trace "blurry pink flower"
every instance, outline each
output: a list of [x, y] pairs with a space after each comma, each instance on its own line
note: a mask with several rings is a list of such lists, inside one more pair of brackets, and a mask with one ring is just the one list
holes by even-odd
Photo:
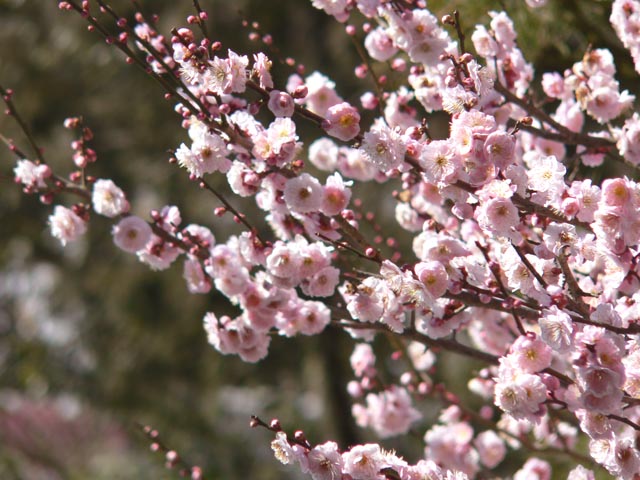
[[370, 427], [382, 438], [386, 438], [399, 435], [406, 433], [414, 422], [422, 418], [422, 416], [412, 405], [411, 397], [405, 388], [392, 385], [389, 389], [377, 394], [371, 393], [367, 395], [366, 400], [367, 405], [365, 410], [362, 415], [356, 418], [360, 426], [366, 427]]
[[477, 450], [478, 450], [480, 461], [485, 467], [492, 469], [503, 461], [507, 452], [506, 446], [503, 440], [492, 430], [487, 430], [477, 435], [473, 443]]
[[211, 283], [209, 279], [205, 274], [201, 265], [200, 261], [193, 258], [187, 258], [184, 263], [183, 274], [183, 278], [185, 279], [189, 293], [198, 294], [208, 293], [211, 289]]
[[322, 205], [323, 197], [323, 189], [318, 180], [307, 173], [300, 174], [300, 176], [287, 180], [283, 193], [285, 201], [289, 208], [295, 212], [304, 213], [318, 211]]
[[356, 377], [361, 377], [365, 376], [372, 377], [376, 375], [375, 363], [376, 357], [370, 344], [366, 343], [357, 343], [350, 357], [350, 365]]
[[21, 183], [26, 187], [38, 189], [45, 188], [47, 187], [45, 180], [51, 176], [52, 172], [49, 166], [44, 164], [39, 165], [26, 159], [22, 159], [17, 162], [14, 172], [15, 180]]
[[364, 44], [367, 51], [373, 59], [383, 62], [389, 60], [397, 52], [397, 48], [394, 45], [392, 40], [382, 27], [377, 27], [369, 32], [365, 38]]
[[61, 242], [63, 246], [70, 242], [76, 241], [81, 236], [86, 233], [87, 225], [85, 221], [70, 209], [59, 205], [55, 207], [53, 214], [49, 216], [49, 222], [51, 234]]
[[135, 253], [144, 248], [151, 238], [152, 232], [151, 228], [148, 223], [139, 217], [131, 215], [124, 218], [113, 227], [112, 232], [115, 245], [126, 252]]

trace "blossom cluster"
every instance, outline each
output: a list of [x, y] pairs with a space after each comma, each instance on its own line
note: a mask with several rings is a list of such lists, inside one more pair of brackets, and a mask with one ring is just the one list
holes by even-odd
[[[220, 352], [254, 363], [267, 356], [272, 336], [319, 335], [329, 324], [344, 330], [358, 341], [350, 362], [357, 380], [348, 383], [355, 422], [383, 439], [423, 427], [420, 401], [434, 397], [443, 404], [437, 423], [422, 431], [425, 458], [413, 466], [374, 442], [342, 449], [333, 441], [312, 446], [301, 434], [290, 438], [277, 424], [265, 425], [277, 434], [272, 446], [277, 458], [318, 479], [366, 479], [471, 478], [499, 466], [511, 451], [526, 450], [533, 455], [512, 478], [552, 478], [551, 464], [534, 453], [548, 450], [582, 462], [569, 473], [571, 479], [592, 478], [597, 468], [623, 479], [638, 478], [640, 455], [636, 442], [640, 424], [640, 324], [640, 185], [630, 177], [608, 178], [598, 184], [588, 177], [589, 168], [617, 160], [632, 167], [640, 164], [640, 119], [632, 93], [621, 89], [611, 51], [594, 47], [566, 71], [539, 73], [539, 82], [550, 107], [543, 110], [528, 98], [537, 75], [519, 47], [513, 23], [506, 12], [491, 11], [489, 25], [477, 25], [470, 36], [475, 54], [465, 50], [457, 14], [439, 19], [420, 1], [312, 0], [312, 5], [347, 23], [347, 33], [355, 36], [362, 24], [363, 46], [370, 59], [355, 74], [372, 76], [378, 88], [387, 88], [370, 65], [385, 67], [403, 82], [396, 90], [363, 92], [359, 107], [343, 99], [333, 81], [323, 73], [292, 73], [285, 85], [275, 85], [271, 72], [274, 62], [264, 53], [241, 55], [188, 26], [174, 30], [170, 39], [160, 35], [139, 15], [135, 27], [116, 21], [122, 37], [114, 44], [128, 55], [131, 47], [141, 49], [152, 75], [173, 80], [177, 111], [188, 140], [175, 149], [172, 160], [202, 189], [212, 192], [223, 204], [215, 215], [232, 214], [246, 232], [223, 239], [214, 227], [184, 223], [178, 205], [167, 205], [150, 212], [148, 220], [133, 214], [125, 193], [111, 180], [85, 176], [97, 155], [85, 145], [92, 139], [86, 128], [72, 145], [75, 170], [67, 179], [55, 175], [42, 159], [20, 158], [14, 172], [25, 193], [38, 193], [46, 205], [58, 200], [62, 192], [80, 195], [85, 203], [55, 206], [49, 220], [51, 232], [63, 245], [83, 237], [92, 213], [113, 219], [113, 243], [155, 270], [165, 270], [181, 257], [187, 292], [207, 295], [214, 287], [242, 311], [236, 318], [205, 313], [203, 323], [209, 343]], [[398, 228], [412, 236], [412, 252], [388, 256], [360, 231], [370, 220], [351, 198], [354, 182], [393, 183]], [[442, 366], [435, 353], [444, 349], [484, 363], [479, 371], [469, 372], [468, 388], [485, 402], [478, 414], [432, 377]], [[640, 0], [615, 0], [610, 23], [640, 68]], [[405, 348], [393, 354], [405, 363], [393, 384], [380, 381], [372, 341], [382, 331]], [[272, 230], [268, 237], [206, 181], [209, 176], [226, 178], [231, 193], [253, 198]], [[431, 138], [428, 113], [442, 110], [451, 117], [447, 138]], [[100, 24], [87, 2], [61, 1], [60, 9], [79, 12], [92, 26]], [[314, 123], [319, 137], [307, 143], [298, 135], [298, 121]], [[202, 12], [188, 23], [202, 25], [207, 15]], [[527, 1], [530, 6], [543, 7], [544, 1]]]

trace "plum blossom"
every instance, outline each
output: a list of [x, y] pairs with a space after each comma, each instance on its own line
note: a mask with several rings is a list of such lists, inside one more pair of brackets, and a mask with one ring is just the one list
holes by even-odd
[[213, 92], [219, 95], [233, 93], [240, 93], [245, 91], [246, 86], [248, 59], [246, 56], [241, 56], [228, 49], [228, 57], [225, 59], [214, 57], [207, 72], [206, 81], [207, 87]]
[[397, 167], [404, 159], [404, 155], [406, 150], [406, 146], [400, 135], [379, 119], [374, 124], [369, 131], [365, 133], [361, 147], [364, 154], [369, 161], [381, 170], [388, 170]]
[[541, 331], [541, 338], [554, 350], [560, 353], [564, 353], [569, 351], [571, 347], [573, 339], [573, 327], [571, 319], [569, 315], [561, 310], [555, 304], [548, 309], [543, 310], [543, 315], [539, 318], [539, 323]]
[[353, 413], [358, 424], [363, 427], [370, 426], [382, 438], [386, 438], [406, 433], [414, 422], [423, 417], [412, 405], [411, 399], [406, 389], [398, 386], [393, 386], [388, 389], [378, 394], [370, 393], [366, 396], [366, 407], [360, 404], [355, 404], [353, 408]]
[[423, 175], [426, 180], [433, 183], [449, 183], [455, 180], [456, 174], [462, 165], [462, 160], [457, 153], [452, 142], [445, 140], [437, 140], [429, 143], [422, 148], [419, 160], [421, 166], [423, 170]]
[[122, 219], [113, 227], [112, 232], [115, 245], [126, 252], [135, 253], [144, 248], [151, 238], [152, 232], [151, 228], [148, 223], [139, 217], [131, 215]]
[[349, 475], [353, 478], [374, 479], [381, 479], [380, 470], [386, 465], [383, 453], [379, 445], [375, 444], [367, 444], [363, 445], [357, 445], [353, 447], [348, 451], [342, 454], [344, 467], [343, 472]]
[[512, 234], [512, 228], [518, 224], [519, 220], [518, 210], [511, 200], [507, 198], [495, 198], [483, 203], [476, 211], [477, 221], [482, 228], [501, 236], [508, 236]]
[[349, 141], [356, 137], [360, 131], [360, 116], [358, 110], [346, 102], [342, 102], [328, 108], [325, 119], [326, 123], [322, 125], [328, 134], [343, 141]]
[[377, 27], [369, 32], [365, 38], [364, 46], [369, 54], [373, 59], [383, 62], [388, 60], [397, 53], [397, 49], [394, 45], [392, 38], [386, 33], [385, 29], [381, 27]]
[[187, 287], [190, 293], [197, 294], [201, 294], [208, 293], [211, 289], [211, 283], [209, 277], [206, 276], [201, 264], [197, 259], [191, 258], [187, 258], [184, 263], [183, 276], [187, 284]]
[[323, 189], [318, 180], [307, 173], [303, 173], [302, 175], [288, 180], [285, 185], [284, 192], [284, 200], [291, 210], [302, 213], [317, 211], [323, 203]]
[[624, 126], [619, 132], [618, 140], [616, 145], [621, 155], [628, 161], [635, 165], [640, 164], [640, 116], [638, 113], [634, 113], [632, 117], [626, 120]]
[[96, 213], [112, 218], [128, 212], [129, 208], [129, 204], [124, 193], [112, 180], [104, 179], [98, 179], [93, 185], [92, 201], [93, 207]]
[[288, 93], [276, 90], [272, 90], [269, 94], [268, 109], [277, 117], [290, 117], [294, 114], [295, 104], [293, 98]]
[[309, 161], [317, 168], [324, 171], [334, 171], [338, 162], [338, 153], [339, 155], [338, 146], [333, 141], [325, 137], [322, 137], [309, 145]]
[[51, 168], [45, 164], [37, 164], [26, 159], [22, 159], [17, 162], [14, 172], [15, 180], [23, 184], [25, 188], [38, 189], [43, 189], [47, 187], [46, 180], [52, 176]]
[[533, 190], [540, 192], [554, 192], [561, 191], [564, 185], [564, 176], [566, 172], [566, 168], [558, 161], [555, 156], [548, 156], [546, 157], [534, 157], [529, 161], [530, 169], [528, 172], [529, 182], [528, 187]]
[[610, 21], [618, 37], [630, 52], [633, 58], [635, 65], [635, 70], [640, 73], [640, 42], [637, 35], [637, 28], [640, 23], [640, 3], [636, 0], [615, 0], [611, 8]]
[[63, 246], [70, 242], [74, 242], [87, 232], [87, 223], [71, 209], [59, 205], [55, 207], [53, 214], [49, 216], [49, 222], [51, 234], [60, 241]]
[[342, 457], [335, 442], [330, 441], [316, 446], [307, 453], [307, 462], [306, 469], [311, 475], [313, 480], [334, 480], [341, 477], [344, 462]]
[[335, 83], [330, 80], [325, 76], [318, 72], [314, 72], [306, 78], [304, 83], [309, 91], [304, 99], [305, 106], [314, 113], [324, 117], [330, 107], [342, 102], [342, 98], [335, 92]]

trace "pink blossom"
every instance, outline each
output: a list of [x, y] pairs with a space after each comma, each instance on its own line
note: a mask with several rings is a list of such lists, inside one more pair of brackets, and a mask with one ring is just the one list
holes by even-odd
[[382, 27], [377, 27], [369, 32], [365, 38], [364, 44], [370, 57], [376, 60], [383, 62], [389, 60], [397, 52], [397, 48], [394, 45], [392, 40]]
[[593, 222], [594, 218], [594, 214], [598, 207], [601, 192], [599, 187], [592, 185], [591, 180], [586, 179], [582, 181], [574, 181], [568, 191], [569, 195], [578, 200], [579, 211], [576, 216], [579, 220], [586, 222]]
[[128, 212], [129, 208], [129, 204], [123, 191], [111, 180], [99, 179], [94, 183], [92, 195], [92, 202], [94, 210], [99, 214], [112, 218]]
[[531, 158], [530, 165], [530, 169], [528, 172], [529, 182], [528, 187], [533, 190], [541, 192], [554, 192], [561, 191], [564, 185], [564, 176], [566, 172], [566, 168], [562, 164], [558, 162], [555, 156], [549, 156], [545, 157], [539, 156]]
[[356, 445], [342, 455], [344, 465], [343, 469], [344, 473], [351, 475], [352, 478], [358, 478], [376, 480], [382, 480], [383, 476], [378, 472], [386, 465], [383, 454], [379, 445], [375, 444], [366, 444], [364, 445]]
[[23, 184], [26, 188], [39, 189], [43, 189], [47, 187], [46, 180], [51, 177], [52, 172], [49, 166], [45, 164], [37, 164], [26, 159], [22, 159], [17, 162], [14, 172], [15, 180]]
[[330, 441], [316, 446], [307, 453], [307, 467], [308, 471], [311, 475], [313, 480], [334, 480], [341, 477], [343, 465], [343, 460], [341, 455], [335, 442]]
[[504, 48], [509, 49], [513, 48], [516, 36], [513, 24], [511, 20], [505, 12], [500, 12], [490, 11], [489, 14], [492, 18], [490, 25], [496, 39]]
[[416, 341], [412, 341], [407, 348], [407, 352], [415, 369], [419, 371], [428, 371], [434, 364], [436, 359], [434, 353], [423, 344]]
[[208, 293], [211, 289], [211, 283], [209, 279], [205, 274], [200, 261], [193, 258], [187, 258], [184, 263], [183, 276], [187, 284], [187, 287], [190, 293], [195, 294], [199, 294]]
[[331, 266], [327, 266], [322, 269], [309, 278], [308, 283], [302, 285], [303, 291], [308, 295], [314, 297], [329, 297], [333, 295], [340, 280], [340, 270]]
[[212, 313], [207, 313], [204, 318], [204, 327], [207, 334], [209, 343], [222, 354], [238, 354], [245, 362], [255, 363], [267, 355], [270, 342], [270, 337], [268, 334], [259, 332], [253, 329], [246, 319], [242, 316], [232, 319], [226, 316], [218, 318]]
[[60, 241], [63, 246], [70, 242], [74, 242], [87, 232], [87, 223], [71, 209], [59, 205], [55, 207], [53, 214], [49, 216], [49, 222], [51, 234]]
[[354, 350], [350, 357], [350, 365], [356, 377], [360, 377], [365, 376], [370, 377], [374, 377], [376, 374], [375, 364], [376, 358], [371, 345], [367, 343], [358, 343], [354, 348]]
[[353, 318], [368, 322], [375, 322], [381, 319], [385, 310], [385, 306], [390, 296], [396, 296], [387, 287], [385, 283], [373, 277], [367, 277], [357, 288], [356, 293], [343, 294], [347, 302], [347, 309]]
[[434, 183], [449, 183], [454, 182], [458, 171], [462, 165], [462, 161], [451, 141], [445, 140], [437, 140], [431, 142], [423, 147], [420, 155], [419, 162], [422, 169], [425, 180]]
[[221, 95], [227, 93], [231, 93], [231, 67], [229, 62], [216, 56], [210, 63], [210, 67], [206, 73], [206, 80], [207, 88], [216, 94]]
[[234, 161], [227, 173], [227, 178], [229, 185], [234, 193], [242, 197], [246, 197], [254, 195], [258, 192], [262, 181], [260, 177], [250, 166], [238, 161]]
[[289, 443], [285, 432], [281, 431], [276, 432], [276, 438], [272, 441], [271, 446], [275, 457], [283, 464], [290, 464], [300, 460], [304, 454], [301, 446], [294, 444], [293, 445]]
[[600, 123], [605, 123], [617, 117], [630, 107], [635, 97], [627, 92], [626, 90], [620, 93], [617, 88], [617, 82], [614, 82], [592, 89], [589, 93], [582, 101], [587, 112]]
[[516, 419], [527, 420], [533, 423], [538, 423], [545, 411], [542, 404], [546, 399], [547, 388], [541, 380], [539, 376], [533, 374], [523, 373], [510, 367], [505, 361], [501, 360], [500, 369], [500, 376], [497, 381], [495, 388], [494, 401], [496, 405]]
[[126, 217], [121, 220], [113, 227], [112, 232], [115, 245], [126, 252], [135, 253], [144, 248], [151, 238], [152, 232], [151, 228], [148, 223], [139, 217], [131, 215]]
[[[312, 0], [312, 4], [315, 8], [324, 10], [326, 13], [335, 17], [337, 21], [341, 22], [345, 22], [349, 16], [349, 12], [347, 8], [348, 4], [348, 0]], [[313, 480], [317, 480], [315, 476]]]
[[635, 70], [640, 73], [640, 42], [637, 35], [637, 29], [640, 22], [640, 4], [635, 0], [615, 0], [611, 8], [610, 22], [615, 30], [618, 37], [630, 52], [633, 58], [635, 65]]
[[512, 233], [512, 228], [518, 224], [520, 219], [517, 209], [511, 200], [507, 198], [494, 198], [482, 204], [476, 211], [476, 217], [480, 226], [485, 229], [501, 236], [508, 236]]
[[399, 166], [404, 159], [406, 147], [399, 134], [387, 126], [383, 121], [379, 119], [374, 124], [369, 131], [364, 134], [362, 146], [362, 151], [369, 161], [381, 170], [385, 171]]
[[624, 126], [619, 132], [618, 140], [616, 145], [621, 155], [628, 161], [635, 165], [640, 164], [640, 116], [638, 113], [634, 113], [632, 117], [626, 120]]
[[542, 77], [542, 87], [546, 95], [552, 98], [566, 99], [570, 95], [571, 91], [565, 83], [564, 79], [558, 72], [554, 72], [550, 73], [544, 73]]
[[434, 460], [445, 468], [462, 472], [474, 478], [480, 468], [479, 463], [480, 460], [478, 452], [472, 445], [473, 429], [468, 423], [459, 421], [455, 418], [447, 418], [444, 414], [441, 419], [446, 425], [434, 425], [431, 429], [427, 431], [424, 437], [425, 441], [425, 456], [430, 459]]
[[566, 480], [595, 480], [595, 476], [593, 471], [589, 470], [582, 465], [578, 465], [578, 466], [571, 470], [568, 475]]
[[490, 469], [494, 468], [503, 461], [506, 455], [507, 451], [504, 441], [492, 430], [486, 430], [475, 437], [474, 444], [479, 454], [480, 462], [486, 467]]
[[366, 398], [367, 407], [363, 417], [356, 418], [360, 426], [369, 426], [382, 438], [386, 438], [406, 433], [414, 422], [423, 417], [412, 405], [411, 399], [407, 390], [401, 387], [393, 386], [379, 394], [369, 393]]
[[541, 337], [552, 349], [560, 353], [565, 353], [570, 350], [572, 343], [573, 328], [571, 319], [569, 315], [554, 305], [547, 309], [543, 310], [543, 315], [539, 318], [539, 323], [541, 331]]
[[437, 34], [425, 36], [419, 41], [411, 45], [407, 52], [411, 61], [424, 64], [425, 65], [433, 65], [438, 63], [441, 55], [444, 53], [449, 44], [449, 40], [446, 35], [441, 35]]
[[551, 480], [551, 474], [552, 472], [551, 465], [547, 462], [538, 458], [532, 457], [524, 464], [522, 468], [515, 473], [513, 480]]
[[259, 135], [255, 140], [256, 144], [253, 151], [258, 157], [265, 160], [270, 164], [278, 166], [282, 166], [291, 161], [299, 146], [297, 142], [296, 127], [295, 123], [288, 117], [278, 117], [271, 123], [266, 131]]
[[324, 171], [334, 171], [337, 165], [338, 159], [338, 147], [332, 140], [323, 137], [313, 142], [309, 147], [309, 161], [317, 168]]
[[309, 301], [304, 301], [297, 306], [283, 313], [276, 323], [283, 335], [289, 336], [293, 336], [297, 334], [310, 335], [316, 335], [323, 331], [330, 321], [331, 317], [331, 313], [327, 306], [319, 302]]
[[420, 280], [425, 286], [427, 290], [434, 299], [441, 297], [447, 290], [449, 277], [443, 264], [437, 261], [431, 261], [427, 262], [421, 262], [415, 265], [414, 269], [416, 274]]
[[229, 153], [227, 146], [223, 139], [218, 134], [204, 132], [194, 139], [191, 149], [192, 157], [186, 156], [183, 158], [178, 156], [178, 152], [176, 152], [176, 157], [180, 165], [188, 170], [190, 174], [199, 178], [208, 173], [219, 171], [225, 174], [231, 166], [231, 162], [227, 157]]
[[304, 100], [308, 109], [317, 114], [324, 117], [328, 109], [332, 106], [342, 102], [342, 100], [335, 91], [335, 83], [331, 81], [325, 76], [318, 72], [314, 72], [305, 79], [305, 84], [308, 90], [308, 93]]
[[503, 171], [514, 161], [515, 155], [515, 141], [513, 136], [508, 134], [505, 132], [494, 132], [489, 134], [484, 143], [484, 151], [487, 160], [492, 163], [498, 168]]
[[263, 52], [259, 52], [256, 54], [254, 54], [254, 64], [253, 69], [256, 73], [259, 79], [259, 83], [261, 88], [265, 89], [269, 89], [273, 88], [273, 83], [270, 71], [272, 66], [272, 62], [268, 58]]
[[326, 183], [323, 189], [323, 197], [320, 211], [326, 215], [331, 216], [340, 214], [348, 205], [351, 197], [351, 190], [347, 187], [353, 183], [351, 182], [344, 182], [340, 174], [337, 172], [327, 178]]
[[290, 117], [294, 114], [295, 104], [292, 97], [288, 93], [276, 90], [272, 90], [269, 93], [268, 109], [277, 117]]
[[498, 46], [496, 42], [483, 25], [476, 25], [475, 29], [471, 37], [471, 39], [475, 49], [479, 56], [486, 58], [495, 57], [498, 52]]
[[360, 116], [358, 110], [347, 103], [343, 102], [332, 106], [328, 108], [325, 118], [326, 122], [323, 127], [328, 134], [343, 141], [349, 141], [356, 137], [360, 131]]
[[226, 81], [226, 87], [224, 93], [231, 93], [229, 92], [239, 93], [244, 92], [247, 75], [248, 58], [245, 56], [241, 56], [230, 50], [228, 52], [229, 75]]
[[470, 319], [464, 312], [454, 315], [445, 315], [442, 305], [436, 305], [431, 307], [431, 309], [427, 309], [416, 311], [416, 329], [431, 338], [442, 338], [452, 333], [463, 323]]
[[307, 173], [304, 173], [297, 177], [287, 180], [284, 190], [284, 199], [289, 208], [294, 211], [301, 213], [305, 213], [319, 210], [323, 201], [323, 189], [318, 180]]
[[543, 340], [529, 335], [522, 335], [517, 338], [512, 346], [508, 357], [515, 367], [526, 373], [534, 373], [543, 370], [551, 365], [552, 355], [552, 350]]
[[137, 250], [136, 253], [140, 261], [146, 264], [153, 270], [157, 271], [169, 268], [173, 262], [177, 259], [181, 252], [177, 247], [171, 245], [161, 238], [154, 234], [152, 234], [151, 238], [144, 247], [143, 249]]

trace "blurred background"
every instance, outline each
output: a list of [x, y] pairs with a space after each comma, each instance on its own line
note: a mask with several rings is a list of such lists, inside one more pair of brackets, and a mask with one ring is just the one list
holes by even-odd
[[[277, 416], [286, 430], [304, 429], [312, 443], [333, 439], [345, 447], [353, 443], [377, 441], [373, 433], [355, 428], [345, 387], [352, 375], [347, 361], [354, 344], [346, 334], [330, 330], [317, 337], [272, 341], [269, 357], [256, 365], [246, 364], [235, 357], [223, 357], [207, 344], [201, 321], [206, 311], [234, 314], [226, 300], [215, 295], [189, 296], [184, 284], [180, 261], [167, 271], [155, 273], [112, 245], [109, 222], [95, 216], [86, 237], [64, 249], [50, 236], [46, 223], [52, 210], [12, 183], [14, 156], [3, 146], [0, 150], [0, 456], [0, 479], [147, 479], [176, 478], [176, 473], [164, 469], [162, 456], [149, 451], [149, 442], [135, 425], [148, 423], [160, 431], [163, 442], [180, 452], [190, 463], [203, 466], [207, 478], [301, 478], [300, 472], [280, 465], [272, 456], [270, 432], [249, 429], [249, 415], [256, 414], [267, 420]], [[181, 206], [184, 222], [208, 225], [220, 241], [239, 231], [234, 223], [212, 216], [217, 202], [189, 181], [183, 171], [167, 163], [169, 151], [187, 139], [171, 103], [164, 100], [161, 87], [136, 67], [125, 65], [123, 55], [100, 40], [77, 14], [59, 12], [56, 1], [0, 0], [0, 84], [15, 91], [14, 100], [54, 170], [63, 175], [71, 169], [70, 132], [61, 126], [65, 117], [81, 115], [94, 132], [98, 162], [89, 168], [93, 176], [112, 179], [126, 191], [136, 213], [146, 217], [150, 209], [173, 203]], [[303, 63], [308, 73], [318, 70], [334, 79], [343, 98], [355, 104], [361, 93], [371, 88], [370, 79], [358, 80], [352, 74], [359, 57], [341, 25], [303, 0], [201, 0], [202, 7], [210, 13], [209, 32], [226, 47], [243, 54], [257, 52], [261, 46], [249, 41], [241, 20], [260, 20], [260, 32], [272, 34], [274, 49]], [[620, 62], [629, 65], [628, 56], [608, 25], [609, 1], [550, 0], [548, 6], [533, 12], [521, 0], [487, 1], [429, 1], [429, 8], [439, 17], [458, 8], [469, 37], [476, 22], [488, 22], [487, 11], [506, 8], [516, 23], [522, 49], [540, 72], [569, 68], [589, 46], [610, 48]], [[186, 16], [192, 13], [192, 1], [140, 0], [145, 12], [160, 14], [158, 30], [167, 34], [172, 26], [184, 26]], [[414, 462], [422, 456], [421, 437], [439, 407], [435, 404], [422, 406], [426, 419], [411, 438], [382, 442]], [[0, 132], [28, 152], [28, 143], [11, 118], [1, 116]], [[292, 70], [274, 61], [275, 84], [283, 86]], [[128, 0], [111, 1], [120, 14], [132, 20], [134, 9]], [[629, 66], [618, 75], [624, 88], [635, 88]], [[466, 378], [455, 378], [458, 369], [450, 369], [455, 389], [464, 390]], [[389, 205], [378, 217], [394, 231]], [[311, 127], [301, 131], [302, 140], [311, 141], [319, 133]], [[236, 205], [250, 216], [252, 203], [236, 200]], [[377, 346], [387, 353], [391, 349], [381, 338]], [[365, 187], [356, 194], [366, 200], [370, 194]], [[455, 359], [462, 369], [474, 367]], [[400, 238], [401, 244], [410, 245], [408, 238]], [[279, 54], [267, 51], [276, 60]]]

